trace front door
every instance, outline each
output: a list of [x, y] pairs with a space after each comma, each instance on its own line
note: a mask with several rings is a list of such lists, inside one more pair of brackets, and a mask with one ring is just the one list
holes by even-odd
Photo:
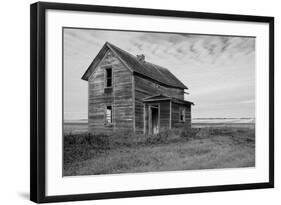
[[150, 108], [150, 132], [151, 134], [155, 134], [159, 133], [159, 106], [157, 105], [151, 105]]

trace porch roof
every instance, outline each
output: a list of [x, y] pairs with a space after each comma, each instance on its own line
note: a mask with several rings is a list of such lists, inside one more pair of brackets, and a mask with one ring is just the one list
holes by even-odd
[[166, 101], [166, 100], [181, 104], [189, 104], [194, 105], [194, 103], [189, 101], [184, 100], [176, 98], [175, 98], [161, 94], [156, 94], [158, 95], [151, 96], [144, 98], [143, 97], [143, 102], [146, 103], [160, 101]]

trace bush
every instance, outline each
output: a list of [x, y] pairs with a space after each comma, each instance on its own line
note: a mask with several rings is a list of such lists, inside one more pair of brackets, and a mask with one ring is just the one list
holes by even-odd
[[158, 144], [165, 143], [165, 144], [183, 139], [187, 140], [195, 138], [196, 134], [198, 131], [198, 129], [193, 129], [186, 127], [187, 128], [182, 128], [164, 129], [160, 130], [160, 131], [158, 134], [154, 135], [148, 135], [146, 139], [146, 144]]
[[93, 148], [102, 149], [106, 149], [110, 148], [110, 137], [108, 135], [104, 134], [96, 134], [94, 135], [88, 134], [86, 138], [87, 143], [93, 147]]
[[109, 146], [109, 136], [105, 134], [97, 134], [93, 135], [89, 133], [81, 134], [70, 134], [72, 133], [64, 135], [64, 146], [77, 145], [87, 145], [91, 146], [104, 148]]
[[198, 131], [197, 129], [193, 129], [188, 127], [184, 127], [184, 129], [183, 127], [180, 133], [180, 137], [188, 140], [196, 138], [196, 135]]
[[198, 140], [199, 139], [209, 138], [210, 135], [209, 130], [208, 128], [199, 128], [198, 131], [195, 136]]
[[69, 133], [71, 134], [65, 134], [64, 137], [64, 164], [67, 165], [68, 163], [72, 163], [74, 161], [84, 160], [92, 158], [95, 155], [105, 152], [110, 148], [110, 143], [109, 145], [110, 140], [108, 135], [104, 134], [94, 134], [85, 133], [77, 134], [73, 134]]
[[218, 128], [209, 128], [209, 131], [210, 135], [216, 135], [214, 136], [221, 135], [231, 135], [236, 132], [236, 129], [235, 128], [231, 128], [227, 127], [228, 128], [222, 127]]
[[152, 135], [147, 135], [147, 137], [145, 141], [145, 144], [160, 144], [167, 143], [167, 135], [164, 133], [160, 133]]
[[134, 145], [136, 140], [136, 136], [132, 130], [128, 129], [121, 129], [119, 130], [115, 130], [114, 132], [110, 133], [110, 143], [111, 147], [129, 146], [130, 146]]

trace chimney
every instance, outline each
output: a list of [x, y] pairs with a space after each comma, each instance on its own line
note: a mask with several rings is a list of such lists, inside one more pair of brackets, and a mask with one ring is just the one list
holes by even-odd
[[145, 62], [145, 55], [143, 54], [138, 55], [136, 56], [138, 61], [143, 62]]

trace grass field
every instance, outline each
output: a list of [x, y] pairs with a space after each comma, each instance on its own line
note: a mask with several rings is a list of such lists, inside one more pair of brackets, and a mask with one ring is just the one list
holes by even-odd
[[91, 136], [86, 134], [87, 126], [82, 123], [73, 125], [69, 124], [65, 124], [64, 149], [64, 176], [83, 175], [127, 173], [163, 171], [188, 170], [222, 168], [255, 167], [255, 132], [253, 123], [208, 123], [202, 124], [194, 124], [193, 129], [188, 131], [176, 130], [166, 130], [155, 136], [146, 136], [129, 133], [120, 132], [110, 135], [99, 135]]

